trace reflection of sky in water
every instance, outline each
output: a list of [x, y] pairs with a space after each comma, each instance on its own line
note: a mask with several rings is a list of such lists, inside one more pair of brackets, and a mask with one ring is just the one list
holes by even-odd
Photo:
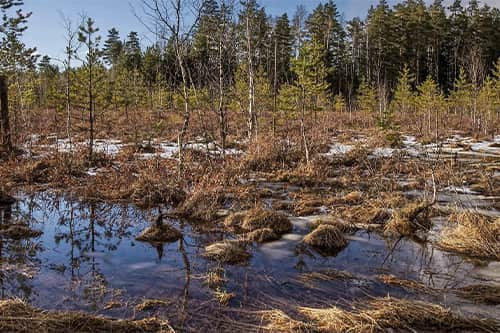
[[[1, 240], [2, 268], [4, 272], [2, 282], [2, 297], [15, 296], [26, 298], [38, 306], [51, 309], [69, 309], [95, 311], [120, 316], [129, 315], [131, 310], [104, 312], [105, 304], [113, 299], [134, 304], [144, 298], [180, 299], [184, 297], [199, 303], [212, 299], [211, 291], [203, 285], [203, 276], [209, 268], [217, 267], [216, 263], [206, 261], [200, 256], [204, 246], [221, 239], [222, 235], [194, 231], [189, 225], [172, 221], [185, 235], [184, 240], [160, 247], [156, 247], [135, 241], [134, 237], [149, 224], [149, 213], [136, 209], [129, 205], [87, 204], [45, 193], [25, 198], [13, 207], [13, 218], [30, 221], [33, 228], [43, 230], [43, 236], [36, 240], [12, 241]], [[256, 300], [277, 299], [310, 306], [367, 296], [408, 295], [403, 290], [384, 286], [375, 279], [378, 274], [392, 274], [402, 278], [417, 280], [435, 288], [452, 288], [480, 282], [483, 277], [500, 284], [500, 271], [495, 263], [483, 266], [475, 266], [461, 258], [435, 249], [430, 244], [420, 245], [412, 241], [389, 242], [374, 234], [359, 232], [349, 237], [349, 245], [335, 257], [325, 257], [312, 250], [297, 251], [301, 240], [308, 230], [312, 218], [292, 218], [295, 230], [278, 241], [255, 247], [252, 259], [246, 266], [226, 266], [227, 289], [236, 293], [236, 304], [251, 303]], [[301, 284], [298, 279], [300, 272], [313, 272], [327, 269], [345, 270], [357, 276], [354, 280], [317, 282], [312, 286]], [[437, 228], [442, 223], [437, 219]], [[30, 272], [23, 275], [22, 269]]]

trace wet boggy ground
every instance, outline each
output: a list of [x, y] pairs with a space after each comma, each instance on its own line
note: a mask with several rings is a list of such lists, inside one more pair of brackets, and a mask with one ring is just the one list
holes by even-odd
[[[251, 257], [247, 262], [230, 265], [208, 260], [203, 255], [205, 247], [215, 242], [236, 237], [220, 226], [201, 224], [181, 219], [168, 218], [165, 222], [181, 231], [183, 236], [179, 241], [163, 244], [150, 244], [137, 241], [136, 236], [151, 224], [158, 210], [143, 210], [132, 205], [85, 201], [52, 191], [32, 193], [18, 193], [16, 204], [0, 207], [0, 225], [27, 223], [31, 229], [43, 232], [37, 237], [15, 239], [0, 235], [0, 293], [2, 299], [19, 297], [40, 308], [54, 310], [75, 310], [121, 318], [144, 318], [152, 315], [167, 319], [182, 331], [220, 331], [234, 320], [245, 324], [248, 331], [257, 330], [260, 323], [248, 318], [246, 311], [299, 306], [324, 307], [331, 305], [345, 305], [357, 300], [386, 295], [428, 301], [446, 306], [463, 313], [500, 319], [500, 305], [484, 304], [464, 299], [457, 290], [470, 285], [486, 285], [500, 287], [500, 262], [492, 260], [479, 260], [441, 250], [434, 244], [447, 219], [438, 215], [432, 218], [433, 226], [425, 240], [406, 238], [387, 238], [380, 233], [363, 230], [347, 235], [348, 245], [338, 253], [326, 255], [302, 244], [303, 237], [309, 233], [311, 223], [329, 213], [327, 207], [319, 207], [314, 216], [290, 217], [294, 229], [277, 241], [250, 245]], [[500, 215], [497, 209], [499, 198], [480, 194], [463, 185], [439, 189], [436, 207], [477, 211], [497, 219]], [[292, 194], [301, 190], [301, 186], [259, 178], [247, 180], [268, 193], [266, 204], [271, 208], [275, 202], [293, 202]], [[415, 288], [388, 284], [380, 278], [384, 275], [419, 283]], [[224, 280], [215, 287], [208, 284], [206, 279], [215, 272]], [[148, 299], [164, 301], [146, 309], [136, 307]], [[404, 193], [408, 198], [423, 196], [422, 191], [409, 189]], [[487, 152], [490, 164], [498, 163], [495, 153]], [[479, 158], [473, 151], [460, 157], [464, 159]], [[228, 296], [223, 301], [217, 295]]]

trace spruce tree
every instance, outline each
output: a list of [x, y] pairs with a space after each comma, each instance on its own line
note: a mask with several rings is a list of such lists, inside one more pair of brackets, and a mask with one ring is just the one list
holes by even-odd
[[120, 34], [116, 28], [111, 28], [108, 32], [107, 38], [103, 46], [103, 56], [107, 64], [111, 66], [116, 66], [118, 63], [122, 54], [123, 48], [123, 43], [120, 38]]

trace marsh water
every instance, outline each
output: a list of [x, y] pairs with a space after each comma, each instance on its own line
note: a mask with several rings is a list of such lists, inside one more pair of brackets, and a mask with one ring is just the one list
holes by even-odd
[[[2, 223], [22, 221], [43, 232], [41, 237], [25, 240], [0, 239], [1, 298], [18, 297], [44, 309], [77, 310], [128, 318], [148, 315], [134, 312], [134, 306], [144, 299], [160, 299], [168, 302], [172, 309], [156, 313], [174, 322], [181, 318], [196, 317], [200, 308], [212, 303], [213, 293], [204, 283], [207, 272], [217, 268], [217, 264], [204, 259], [202, 254], [204, 246], [229, 236], [215, 230], [208, 231], [190, 223], [177, 220], [169, 221], [183, 232], [183, 239], [174, 243], [154, 246], [134, 240], [139, 232], [148, 226], [155, 211], [149, 211], [125, 204], [117, 205], [84, 202], [51, 192], [43, 192], [31, 195], [21, 194], [16, 205], [1, 208]], [[349, 237], [349, 246], [335, 256], [324, 256], [312, 250], [298, 251], [297, 247], [314, 217], [293, 217], [294, 231], [280, 240], [253, 247], [253, 256], [247, 264], [225, 266], [226, 290], [235, 294], [228, 307], [238, 308], [292, 304], [312, 306], [339, 304], [366, 297], [387, 295], [402, 296], [412, 291], [386, 286], [377, 280], [378, 274], [391, 274], [403, 279], [415, 280], [440, 290], [439, 296], [426, 294], [412, 295], [422, 299], [438, 298], [439, 302], [466, 312], [499, 317], [499, 307], [473, 304], [454, 295], [453, 289], [473, 284], [500, 284], [500, 263], [472, 261], [434, 248], [432, 242], [418, 243], [411, 240], [388, 241], [374, 233], [360, 231]], [[313, 272], [327, 274], [333, 271], [349, 272], [349, 278], [316, 280], [307, 274]], [[443, 222], [436, 218], [435, 228], [440, 228]]]
[[[310, 225], [318, 216], [290, 217], [294, 227], [292, 232], [273, 242], [251, 246], [252, 257], [248, 262], [235, 265], [221, 265], [203, 258], [204, 247], [218, 241], [233, 237], [218, 228], [176, 219], [166, 221], [182, 231], [183, 239], [172, 243], [159, 245], [138, 242], [135, 237], [149, 225], [158, 211], [141, 209], [131, 204], [113, 204], [82, 200], [49, 190], [29, 194], [20, 192], [14, 205], [0, 207], [0, 223], [7, 224], [18, 222], [28, 223], [30, 228], [42, 231], [41, 237], [17, 240], [0, 236], [0, 294], [3, 299], [14, 297], [21, 298], [40, 308], [54, 310], [75, 310], [121, 318], [141, 318], [154, 315], [164, 318], [186, 331], [197, 331], [201, 321], [207, 330], [216, 331], [220, 321], [227, 320], [227, 309], [238, 311], [247, 309], [258, 310], [291, 306], [312, 306], [345, 305], [357, 300], [387, 295], [433, 301], [464, 313], [500, 319], [500, 306], [479, 304], [461, 298], [455, 291], [459, 288], [471, 285], [500, 285], [500, 262], [474, 260], [440, 250], [435, 245], [436, 236], [445, 223], [445, 218], [433, 217], [434, 226], [426, 241], [406, 239], [385, 239], [378, 234], [361, 230], [349, 236], [349, 245], [339, 253], [327, 256], [301, 245], [302, 238], [310, 231]], [[450, 187], [439, 192], [438, 206], [477, 210], [494, 217], [499, 217], [498, 198], [484, 197], [467, 188]], [[214, 291], [205, 284], [207, 273], [224, 268], [223, 290], [234, 295], [226, 308], [214, 300]], [[268, 203], [274, 200], [290, 200], [290, 193], [300, 189], [292, 185], [252, 179], [260, 187], [272, 193]], [[385, 285], [377, 278], [381, 273], [422, 283], [434, 292], [423, 292]], [[166, 302], [163, 308], [140, 312], [134, 307], [146, 299], [158, 299]], [[419, 196], [423, 193], [408, 191], [407, 197]]]

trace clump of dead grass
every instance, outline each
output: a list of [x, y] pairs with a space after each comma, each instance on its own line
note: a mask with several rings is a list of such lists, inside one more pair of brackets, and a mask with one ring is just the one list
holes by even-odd
[[186, 199], [186, 194], [178, 184], [172, 184], [168, 183], [169, 177], [154, 172], [146, 171], [142, 171], [131, 185], [131, 199], [137, 204], [142, 207], [150, 207], [157, 206], [160, 204], [170, 204], [175, 206]]
[[185, 217], [203, 221], [211, 221], [217, 218], [217, 211], [222, 208], [226, 197], [226, 189], [222, 186], [207, 187], [199, 186], [176, 211], [177, 214]]
[[307, 216], [316, 214], [320, 211], [321, 207], [325, 205], [325, 201], [317, 195], [309, 193], [300, 193], [293, 195], [294, 202], [293, 205], [293, 210], [296, 216]]
[[143, 231], [140, 235], [136, 237], [137, 240], [142, 242], [159, 243], [166, 243], [173, 242], [179, 240], [182, 236], [181, 232], [175, 228], [167, 224], [157, 225], [156, 224], [149, 227]]
[[241, 228], [241, 226], [247, 214], [247, 210], [242, 212], [233, 212], [226, 217], [224, 221], [224, 225], [229, 228]]
[[472, 301], [476, 303], [482, 303], [492, 305], [500, 305], [500, 286], [484, 285], [472, 285], [470, 286], [464, 287], [457, 290], [457, 292], [460, 296], [464, 298]]
[[333, 217], [322, 217], [318, 219], [313, 221], [310, 226], [311, 230], [313, 230], [317, 228], [322, 225], [331, 225], [336, 227], [343, 233], [352, 233], [356, 231], [357, 227], [353, 224], [347, 222], [338, 218], [331, 216]]
[[253, 242], [261, 243], [268, 242], [276, 240], [277, 240], [281, 237], [272, 229], [270, 228], [261, 228], [263, 229], [258, 229], [248, 233], [244, 235], [244, 239], [248, 241]]
[[424, 202], [422, 203], [412, 203], [402, 208], [395, 210], [391, 218], [384, 228], [384, 234], [389, 235], [414, 236], [417, 231], [423, 230], [426, 231], [430, 229], [432, 225], [429, 216], [428, 217], [429, 209], [432, 207], [433, 203]]
[[348, 242], [345, 237], [341, 230], [337, 227], [333, 225], [321, 225], [310, 233], [304, 237], [303, 242], [308, 245], [315, 248], [326, 251], [336, 253], [343, 249], [343, 248], [347, 246]]
[[268, 323], [268, 328], [281, 332], [317, 332], [334, 333], [339, 332], [368, 333], [394, 331], [402, 332], [411, 331], [430, 331], [449, 332], [464, 331], [487, 332], [497, 332], [500, 327], [500, 323], [492, 319], [469, 318], [453, 312], [439, 305], [418, 301], [397, 299], [389, 297], [385, 298], [377, 298], [361, 303], [355, 304], [350, 311], [337, 307], [322, 309], [301, 307], [297, 310], [306, 319], [302, 320], [293, 319], [281, 312], [272, 311], [265, 314], [263, 318]]
[[303, 157], [303, 154], [299, 146], [290, 140], [285, 140], [275, 139], [270, 142], [268, 137], [261, 137], [249, 147], [242, 162], [242, 166], [244, 170], [255, 171], [273, 171], [287, 169], [294, 167], [298, 164]]
[[218, 242], [211, 245], [205, 247], [205, 251], [204, 256], [208, 259], [217, 261], [222, 263], [235, 264], [244, 262], [248, 260], [252, 255], [247, 251], [245, 242], [233, 240], [225, 240], [227, 241]]
[[261, 312], [262, 316], [262, 321], [268, 324], [265, 327], [268, 331], [273, 332], [304, 333], [312, 333], [317, 331], [313, 324], [310, 324], [303, 321], [294, 319], [281, 310], [275, 309]]
[[317, 281], [322, 281], [343, 280], [350, 280], [356, 278], [352, 274], [346, 271], [341, 271], [332, 269], [322, 270], [322, 271], [302, 273], [299, 276], [299, 280], [305, 283], [309, 283]]
[[222, 305], [225, 306], [229, 305], [230, 301], [237, 296], [235, 295], [237, 294], [218, 288], [220, 289], [215, 290], [214, 292], [214, 296], [217, 301]]
[[0, 332], [22, 333], [41, 332], [61, 332], [84, 333], [91, 332], [96, 333], [119, 332], [127, 333], [162, 332], [174, 332], [167, 322], [152, 318], [138, 321], [122, 320], [118, 320], [97, 316], [73, 312], [49, 312], [36, 309], [24, 302], [19, 300], [0, 300]]
[[287, 233], [292, 230], [293, 226], [287, 216], [281, 213], [275, 211], [264, 209], [259, 207], [250, 210], [246, 212], [245, 216], [241, 223], [241, 228], [246, 231], [251, 232], [258, 230], [267, 228], [271, 230], [278, 235], [282, 235]]
[[399, 287], [409, 291], [416, 291], [424, 293], [433, 293], [434, 291], [433, 289], [428, 287], [424, 284], [419, 282], [404, 279], [400, 279], [393, 275], [389, 275], [381, 274], [377, 278], [383, 283], [387, 285]]
[[445, 250], [480, 258], [493, 259], [500, 260], [500, 218], [495, 221], [490, 221], [484, 216], [470, 212], [465, 212], [460, 214], [454, 214], [450, 216], [448, 225], [443, 231], [440, 239], [438, 245]]
[[135, 306], [135, 310], [138, 312], [154, 311], [159, 309], [160, 308], [164, 308], [170, 305], [169, 304], [169, 303], [165, 301], [157, 299], [145, 299], [144, 301], [139, 304]]

